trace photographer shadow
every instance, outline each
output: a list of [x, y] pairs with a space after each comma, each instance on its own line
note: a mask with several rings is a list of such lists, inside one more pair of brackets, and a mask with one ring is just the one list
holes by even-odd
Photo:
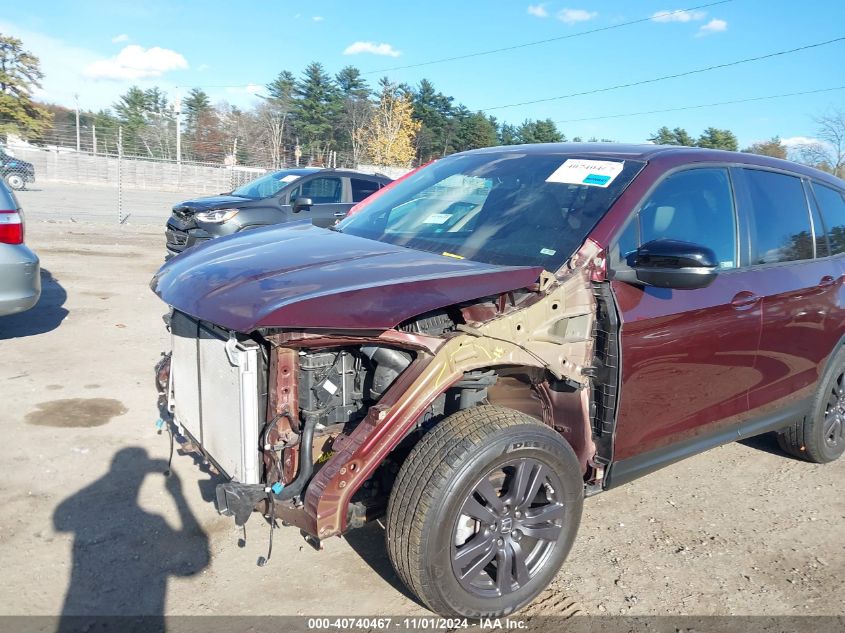
[[209, 540], [187, 504], [179, 477], [174, 473], [167, 478], [165, 486], [178, 509], [181, 529], [173, 529], [161, 515], [148, 512], [138, 505], [139, 489], [148, 475], [162, 475], [168, 465], [164, 461], [150, 459], [146, 451], [140, 447], [123, 448], [115, 454], [109, 472], [92, 484], [64, 500], [53, 513], [55, 530], [74, 534], [72, 569], [58, 631], [77, 631], [106, 619], [119, 618], [121, 630], [133, 630], [132, 621], [142, 630], [163, 631], [168, 578], [194, 576], [207, 566], [210, 559]]

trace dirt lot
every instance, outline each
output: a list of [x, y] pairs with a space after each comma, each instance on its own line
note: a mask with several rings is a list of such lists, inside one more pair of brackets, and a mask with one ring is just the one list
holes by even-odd
[[[424, 614], [424, 610], [407, 597], [392, 572], [378, 524], [327, 542], [322, 553], [309, 548], [292, 527], [276, 532], [272, 561], [259, 569], [255, 560], [266, 552], [268, 529], [257, 519], [250, 520], [245, 548], [231, 520], [217, 515], [211, 501], [214, 481], [185, 456], [174, 458], [175, 477], [162, 477], [168, 448], [166, 436], [157, 435], [152, 366], [169, 343], [161, 319], [165, 308], [146, 285], [163, 258], [161, 225], [112, 226], [65, 221], [30, 221], [29, 242], [40, 254], [45, 272], [45, 292], [39, 307], [21, 316], [0, 318], [2, 407], [6, 443], [0, 459], [3, 512], [0, 518], [0, 553], [7, 582], [0, 583], [0, 613], [11, 614], [106, 613], [195, 614]], [[750, 615], [845, 614], [845, 460], [829, 466], [808, 465], [781, 455], [770, 437], [726, 446], [589, 500], [574, 551], [552, 586], [528, 612], [540, 614], [746, 614]], [[30, 218], [50, 217], [49, 209], [35, 208]], [[21, 200], [38, 208], [35, 193]]]

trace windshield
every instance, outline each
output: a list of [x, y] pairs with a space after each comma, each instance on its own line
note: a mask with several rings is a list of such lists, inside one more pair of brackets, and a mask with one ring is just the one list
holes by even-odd
[[338, 225], [337, 229], [345, 233], [415, 249], [492, 264], [541, 266], [553, 273], [578, 249], [594, 226], [644, 166], [641, 161], [582, 158], [562, 153], [546, 154], [504, 151], [457, 155], [441, 160], [411, 176]]
[[287, 171], [280, 171], [263, 176], [232, 191], [232, 195], [253, 199], [260, 199], [272, 196], [279, 192], [282, 188], [300, 178], [303, 174], [299, 172]]

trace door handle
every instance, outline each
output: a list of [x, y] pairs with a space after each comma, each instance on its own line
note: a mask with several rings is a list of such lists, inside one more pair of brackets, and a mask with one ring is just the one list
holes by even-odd
[[341, 218], [346, 216], [347, 212], [335, 212], [334, 214], [334, 218], [335, 217]]
[[823, 288], [827, 288], [832, 286], [836, 283], [836, 279], [832, 276], [828, 275], [824, 275], [818, 283], [818, 287]]
[[754, 306], [760, 301], [761, 297], [749, 291], [741, 291], [735, 295], [731, 301], [732, 306], [737, 309], [746, 309]]

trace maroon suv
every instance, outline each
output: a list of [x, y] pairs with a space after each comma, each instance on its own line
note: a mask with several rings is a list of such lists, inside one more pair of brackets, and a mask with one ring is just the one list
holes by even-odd
[[654, 146], [557, 144], [484, 149], [444, 158], [405, 179], [331, 230], [300, 222], [215, 240], [165, 264], [151, 286], [171, 307], [172, 359], [161, 365], [158, 376], [176, 427], [229, 480], [217, 487], [218, 509], [243, 524], [254, 510], [302, 529], [314, 543], [386, 514], [387, 548], [399, 577], [436, 613], [471, 617], [510, 614], [530, 602], [553, 578], [574, 542], [585, 498], [722, 443], [775, 430], [785, 452], [813, 462], [831, 462], [845, 451], [845, 370], [843, 290], [845, 239], [845, 182], [791, 162], [746, 154]]

